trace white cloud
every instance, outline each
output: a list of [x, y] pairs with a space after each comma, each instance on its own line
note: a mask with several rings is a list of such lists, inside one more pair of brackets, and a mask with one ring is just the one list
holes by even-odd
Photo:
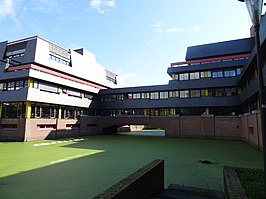
[[32, 10], [36, 12], [43, 13], [48, 13], [52, 11], [61, 11], [61, 9], [62, 9], [60, 5], [57, 1], [53, 0], [37, 0], [39, 1], [34, 1], [34, 2], [32, 6]]
[[189, 32], [198, 31], [204, 27], [200, 26], [197, 26], [187, 29], [174, 26], [172, 26], [165, 24], [161, 22], [156, 22], [155, 24], [151, 25], [151, 26], [155, 28], [155, 30], [157, 33], [172, 34], [179, 32]]
[[111, 8], [114, 8], [116, 5], [115, 0], [90, 0], [90, 5], [92, 9], [96, 9], [99, 13], [103, 14]]
[[15, 13], [14, 4], [15, 0], [0, 0], [0, 19], [2, 19], [6, 17], [7, 16], [11, 16], [15, 15]]
[[121, 72], [116, 73], [119, 74], [118, 77], [118, 86], [121, 87], [125, 87], [136, 86], [136, 83], [135, 83], [137, 79], [137, 77], [138, 77], [136, 73], [131, 72], [127, 73], [122, 73], [121, 70], [118, 70]]

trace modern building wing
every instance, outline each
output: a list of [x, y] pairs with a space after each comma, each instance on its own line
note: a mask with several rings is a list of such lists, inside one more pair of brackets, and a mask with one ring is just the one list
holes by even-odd
[[[239, 139], [247, 141], [261, 148], [261, 132], [259, 128], [258, 87], [258, 75], [256, 67], [256, 51], [253, 37], [188, 47], [185, 61], [172, 62], [166, 70], [171, 79], [167, 84], [161, 85], [121, 88], [117, 88], [117, 75], [97, 63], [94, 55], [84, 49], [68, 50], [61, 47], [40, 37], [36, 36], [12, 42], [5, 41], [0, 43], [0, 57], [1, 61], [0, 70], [0, 139], [26, 140], [64, 137], [97, 134], [115, 132], [117, 128], [127, 124], [147, 124], [166, 129], [166, 136], [185, 137], [198, 137]], [[263, 62], [265, 66], [266, 48], [266, 17], [263, 15], [261, 25], [261, 45]], [[266, 70], [263, 66], [264, 77], [266, 77]]]
[[91, 108], [96, 109], [96, 114], [105, 115], [119, 115], [123, 114], [142, 115], [204, 115], [212, 114], [217, 115], [234, 115], [242, 113], [241, 100], [242, 87], [238, 83], [241, 72], [248, 61], [254, 45], [254, 38], [247, 38], [238, 40], [188, 47], [187, 50], [187, 61], [171, 63], [167, 71], [171, 78], [172, 78], [167, 85], [148, 86], [140, 87], [122, 88], [101, 90], [98, 96], [98, 101], [94, 101]]
[[0, 95], [2, 118], [76, 118], [81, 114], [86, 112], [94, 96], [102, 89], [117, 87], [117, 75], [96, 62], [95, 55], [84, 49], [71, 50], [65, 49], [49, 41], [38, 36], [28, 38], [11, 42], [0, 42], [0, 58], [1, 62], [0, 73], [0, 83], [1, 95]]

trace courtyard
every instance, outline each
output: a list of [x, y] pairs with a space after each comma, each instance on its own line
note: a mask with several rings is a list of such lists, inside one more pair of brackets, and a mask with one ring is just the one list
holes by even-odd
[[[165, 160], [165, 187], [172, 183], [189, 186], [194, 186], [208, 189], [223, 190], [223, 165], [230, 166], [257, 168], [263, 168], [263, 158], [261, 152], [246, 143], [239, 141], [170, 138], [155, 136], [105, 135], [107, 136], [94, 136], [78, 138], [57, 140], [49, 140], [25, 142], [0, 142], [0, 149], [1, 153], [0, 160], [0, 198], [62, 198], [66, 199], [71, 198], [91, 198], [123, 178], [155, 159], [161, 159]], [[209, 161], [213, 164], [204, 164]]]

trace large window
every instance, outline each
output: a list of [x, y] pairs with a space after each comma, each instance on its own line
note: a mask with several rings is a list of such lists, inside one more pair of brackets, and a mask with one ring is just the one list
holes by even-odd
[[159, 99], [159, 93], [157, 92], [154, 92], [150, 93], [150, 99]]
[[211, 71], [204, 71], [200, 73], [201, 78], [210, 78], [211, 76]]
[[172, 98], [178, 98], [179, 96], [179, 91], [170, 91], [169, 93], [169, 97]]
[[190, 76], [190, 80], [199, 79], [200, 79], [199, 72], [194, 72], [189, 74]]
[[167, 99], [168, 97], [168, 92], [160, 92], [160, 99]]
[[2, 116], [0, 117], [5, 118], [24, 118], [25, 116], [25, 104], [22, 102], [12, 102], [8, 103], [3, 103], [2, 106]]
[[181, 73], [183, 74], [179, 74], [179, 80], [181, 81], [185, 80], [189, 80], [189, 74], [187, 73]]
[[196, 97], [200, 97], [200, 90], [190, 90], [190, 97], [195, 98]]
[[141, 94], [139, 93], [133, 93], [133, 99], [140, 99], [141, 98]]
[[223, 71], [213, 71], [212, 73], [212, 77], [215, 78], [219, 78], [223, 77]]
[[236, 72], [235, 69], [230, 69], [232, 70], [225, 70], [224, 73], [224, 77], [232, 77], [236, 76]]
[[188, 98], [189, 96], [189, 91], [187, 90], [182, 90], [184, 91], [180, 91], [180, 98]]
[[215, 96], [223, 96], [224, 94], [224, 88], [219, 88], [215, 89]]

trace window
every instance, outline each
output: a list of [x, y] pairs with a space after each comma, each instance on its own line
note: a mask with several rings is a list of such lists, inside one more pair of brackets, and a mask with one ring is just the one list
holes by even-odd
[[149, 93], [141, 93], [141, 98], [144, 99], [149, 99], [149, 95], [150, 97]]
[[114, 94], [112, 95], [110, 95], [110, 101], [116, 101], [116, 95]]
[[159, 93], [157, 92], [152, 92], [154, 93], [150, 93], [150, 99], [159, 99]]
[[200, 77], [199, 76], [199, 72], [194, 72], [189, 74], [190, 76], [190, 80], [199, 79]]
[[59, 56], [60, 55], [50, 54], [49, 53], [49, 58], [52, 60], [60, 63], [68, 66], [70, 65], [70, 60], [67, 59]]
[[202, 79], [203, 78], [210, 78], [211, 76], [211, 71], [204, 71], [200, 73]]
[[131, 94], [125, 94], [127, 95], [127, 99], [132, 99], [133, 97], [134, 96], [130, 93]]
[[172, 77], [173, 80], [178, 80], [178, 74], [173, 74]]
[[223, 71], [213, 71], [212, 73], [212, 77], [215, 78], [219, 78], [223, 77]]
[[189, 91], [187, 90], [182, 90], [184, 91], [180, 91], [180, 98], [188, 98], [189, 96]]
[[16, 81], [15, 86], [15, 90], [18, 90], [24, 87], [24, 81], [22, 80], [20, 81]]
[[224, 77], [231, 77], [236, 76], [236, 72], [233, 68], [233, 70], [228, 70], [224, 71]]
[[225, 88], [225, 95], [228, 96], [236, 95], [237, 93], [237, 88]]
[[133, 93], [133, 99], [140, 99], [141, 98], [141, 94], [139, 93]]
[[15, 90], [15, 82], [8, 82], [7, 87], [7, 89], [8, 91]]
[[190, 90], [190, 97], [194, 97], [192, 98], [196, 97], [200, 97], [200, 90]]
[[169, 93], [169, 97], [172, 98], [180, 97], [179, 96], [179, 92], [177, 91], [170, 91]]
[[124, 100], [124, 94], [117, 94], [117, 100]]
[[202, 89], [201, 92], [201, 96], [206, 96], [204, 97], [208, 96], [212, 96], [212, 89]]
[[240, 75], [241, 71], [241, 68], [237, 68], [236, 71], [236, 75]]
[[160, 99], [167, 99], [168, 97], [168, 92], [160, 92]]
[[224, 88], [217, 88], [219, 89], [215, 89], [215, 96], [223, 96], [224, 92]]
[[179, 80], [181, 81], [190, 79], [189, 78], [189, 74], [187, 73], [182, 73], [184, 74], [179, 74]]
[[13, 102], [9, 103], [3, 103], [2, 106], [2, 118], [24, 118], [25, 116], [24, 111], [25, 113], [25, 104], [22, 102]]

